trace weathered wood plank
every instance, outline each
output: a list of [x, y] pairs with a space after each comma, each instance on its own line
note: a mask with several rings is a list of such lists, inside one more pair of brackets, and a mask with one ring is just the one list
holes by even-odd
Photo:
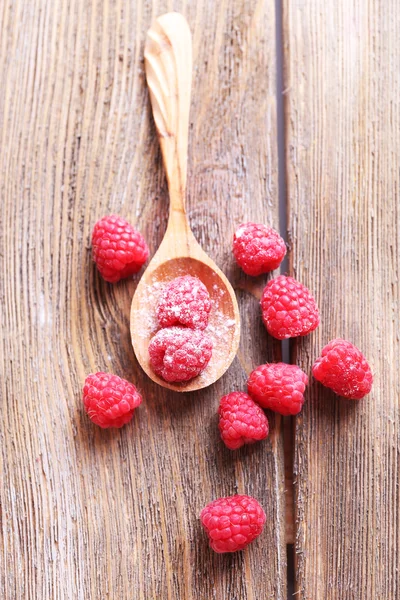
[[[274, 0], [220, 2], [184, 2], [43, 0], [27, 3], [17, 0], [3, 3], [0, 12], [0, 112], [1, 134], [0, 163], [2, 253], [1, 369], [2, 417], [0, 421], [1, 501], [1, 548], [6, 560], [0, 584], [1, 598], [157, 599], [222, 598], [248, 600], [285, 598], [284, 489], [283, 454], [280, 421], [273, 422], [267, 442], [232, 454], [218, 440], [215, 412], [220, 394], [244, 387], [247, 372], [256, 364], [279, 355], [279, 345], [272, 346], [261, 324], [256, 294], [263, 282], [250, 283], [233, 265], [229, 244], [235, 227], [247, 218], [278, 224], [277, 193]], [[136, 364], [129, 339], [129, 309], [136, 282], [105, 285], [90, 262], [90, 232], [97, 218], [112, 211], [131, 219], [144, 232], [154, 253], [165, 231], [168, 201], [165, 180], [150, 110], [143, 69], [143, 42], [152, 18], [172, 8], [185, 11], [193, 31], [195, 65], [188, 179], [188, 210], [196, 237], [236, 285], [242, 313], [243, 332], [239, 356], [223, 380], [204, 392], [188, 395], [169, 394], [147, 379]], [[269, 516], [265, 534], [244, 553], [217, 557], [208, 548], [197, 519], [200, 510], [210, 499], [237, 491], [250, 493], [260, 499]], [[132, 423], [120, 431], [102, 431], [92, 425], [82, 411], [81, 387], [86, 374], [95, 370], [110, 370], [139, 384], [145, 398]]]
[[398, 356], [399, 352], [399, 225], [400, 91], [398, 49], [400, 19], [397, 2], [362, 2], [342, 0], [332, 3], [297, 0], [285, 1], [284, 27], [286, 79], [287, 172], [288, 176], [289, 226], [292, 242], [292, 273], [315, 292], [321, 311], [321, 324], [316, 333], [293, 345], [293, 359], [308, 371], [325, 343], [336, 337], [345, 337], [363, 349], [373, 368], [375, 381], [371, 396], [360, 402], [344, 401], [312, 382], [302, 415], [297, 419], [295, 460], [297, 598], [392, 600], [400, 595], [399, 561], [400, 521], [399, 474], [400, 429]]

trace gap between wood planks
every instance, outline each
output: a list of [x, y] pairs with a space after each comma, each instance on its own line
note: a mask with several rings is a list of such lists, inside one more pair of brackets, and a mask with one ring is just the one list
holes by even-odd
[[[286, 165], [285, 142], [284, 95], [285, 88], [283, 55], [284, 51], [283, 42], [282, 0], [275, 0], [276, 30], [276, 91], [277, 125], [278, 175], [279, 215], [279, 222], [280, 234], [288, 244], [287, 217], [287, 206]], [[285, 492], [286, 535], [287, 555], [287, 599], [291, 598], [294, 593], [295, 574], [294, 569], [294, 526], [295, 522], [294, 507], [293, 468], [293, 449], [294, 417], [283, 417], [284, 452]], [[289, 340], [282, 340], [282, 361], [290, 364], [290, 355]], [[289, 270], [289, 260], [287, 254], [280, 268], [281, 274], [287, 274]]]

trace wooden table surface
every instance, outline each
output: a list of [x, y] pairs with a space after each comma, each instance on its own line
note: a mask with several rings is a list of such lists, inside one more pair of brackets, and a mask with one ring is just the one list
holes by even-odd
[[[295, 598], [311, 600], [394, 600], [400, 597], [399, 549], [400, 539], [399, 313], [400, 15], [398, 0], [283, 0], [275, 5], [275, 0], [158, 0], [4, 0], [0, 5], [0, 41], [1, 339], [0, 500], [1, 546], [0, 597], [6, 599], [285, 600], [294, 576]], [[145, 234], [153, 254], [163, 237], [168, 213], [168, 195], [145, 82], [143, 56], [145, 33], [156, 16], [173, 9], [185, 13], [193, 33], [194, 74], [190, 132], [187, 209], [196, 238], [227, 275], [236, 289], [242, 317], [240, 352], [226, 375], [208, 390], [181, 395], [161, 389], [142, 374], [130, 346], [129, 307], [139, 277], [113, 286], [102, 281], [91, 262], [90, 234], [96, 219], [112, 211], [129, 219]], [[230, 453], [219, 440], [215, 413], [221, 394], [244, 388], [247, 375], [256, 364], [282, 358], [282, 345], [268, 336], [261, 323], [258, 300], [266, 278], [249, 279], [234, 265], [230, 247], [234, 229], [245, 220], [263, 221], [285, 232], [291, 249], [286, 269], [313, 290], [321, 310], [321, 326], [312, 335], [290, 344], [288, 358], [308, 371], [323, 345], [335, 337], [346, 337], [362, 348], [375, 371], [374, 391], [363, 402], [345, 402], [311, 381], [302, 414], [291, 422], [271, 415], [271, 434], [265, 442]], [[198, 521], [199, 510], [211, 499], [236, 492], [255, 495], [269, 515], [263, 535], [243, 553], [216, 556], [209, 548]], [[86, 374], [106, 369], [137, 383], [146, 398], [130, 425], [120, 430], [99, 430], [82, 411], [81, 389]], [[293, 433], [293, 505], [291, 501], [291, 429]]]

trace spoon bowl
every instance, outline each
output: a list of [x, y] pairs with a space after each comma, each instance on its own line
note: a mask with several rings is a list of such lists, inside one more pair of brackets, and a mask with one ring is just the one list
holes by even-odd
[[[152, 380], [165, 387], [179, 391], [192, 391], [209, 385], [216, 381], [224, 373], [236, 354], [238, 338], [238, 330], [236, 326], [236, 308], [232, 302], [226, 279], [213, 269], [202, 261], [189, 257], [171, 258], [152, 269], [146, 278], [142, 278], [137, 288], [132, 306], [131, 322], [132, 338], [137, 360]], [[183, 275], [190, 275], [198, 277], [204, 284], [209, 292], [212, 305], [206, 334], [213, 340], [213, 352], [211, 360], [203, 372], [198, 376], [190, 381], [179, 383], [169, 383], [158, 377], [151, 368], [149, 358], [148, 347], [151, 339], [159, 328], [155, 314], [155, 307], [164, 287], [174, 278]]]
[[[133, 348], [139, 363], [150, 378], [162, 386], [177, 391], [186, 392], [204, 388], [219, 379], [228, 368], [236, 355], [240, 334], [240, 317], [235, 293], [225, 275], [199, 245], [190, 228], [185, 210], [185, 201], [188, 133], [192, 67], [190, 30], [184, 17], [178, 13], [169, 13], [158, 18], [148, 33], [145, 51], [146, 75], [154, 118], [162, 152], [170, 196], [170, 210], [167, 230], [161, 245], [141, 278], [132, 301], [130, 325]], [[156, 306], [164, 287], [173, 279], [183, 275], [197, 276], [204, 284], [210, 295], [212, 305], [208, 325], [205, 332], [213, 340], [213, 352], [209, 363], [202, 373], [191, 380], [180, 383], [169, 383], [158, 377], [151, 368], [148, 349], [151, 339], [160, 328], [156, 318]]]

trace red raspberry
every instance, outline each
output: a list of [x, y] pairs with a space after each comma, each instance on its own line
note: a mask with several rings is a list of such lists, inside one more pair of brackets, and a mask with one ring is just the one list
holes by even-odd
[[187, 381], [197, 376], [207, 366], [212, 354], [212, 340], [200, 330], [194, 330], [181, 327], [172, 327], [158, 331], [149, 344], [150, 363], [155, 373], [168, 382], [180, 382]]
[[256, 499], [246, 495], [236, 495], [228, 497], [220, 498], [208, 504], [201, 512], [200, 516], [201, 522], [209, 538], [211, 548], [218, 553], [235, 552], [243, 549], [261, 534], [266, 518], [264, 511]]
[[307, 288], [291, 277], [282, 275], [269, 281], [264, 289], [261, 301], [262, 313], [263, 321], [269, 334], [276, 338], [281, 340], [287, 338], [306, 335], [315, 329], [319, 323], [319, 312], [315, 300]]
[[298, 414], [300, 411], [304, 402], [304, 395], [305, 388], [308, 383], [307, 375], [297, 366], [283, 363], [272, 363], [262, 365], [258, 367], [251, 373], [247, 383], [248, 387], [248, 391], [252, 398], [263, 407], [279, 413], [285, 416]]
[[196, 329], [205, 329], [208, 323], [208, 319], [211, 308], [210, 296], [206, 287], [198, 278], [187, 275], [175, 279], [170, 282], [165, 289], [162, 294], [157, 307], [157, 317], [161, 327], [167, 327], [179, 324], [187, 326]]
[[135, 409], [142, 403], [142, 397], [133, 384], [115, 375], [108, 373], [98, 372], [88, 376], [85, 381], [83, 392], [83, 400], [86, 411], [90, 419], [96, 424], [103, 428], [115, 427], [120, 428], [131, 420]]
[[221, 398], [218, 413], [220, 417], [219, 424], [219, 428], [222, 439], [227, 447], [232, 450], [238, 449], [245, 444], [252, 443], [263, 439], [268, 436], [269, 429], [267, 417], [258, 405], [252, 400], [250, 396], [242, 392], [233, 392]]
[[276, 269], [281, 263], [286, 253], [286, 244], [277, 231], [262, 224], [247, 223], [240, 226], [234, 235], [233, 244], [233, 251], [236, 261], [245, 273], [252, 276], [256, 276]]
[[329, 343], [323, 348], [321, 357], [318, 358], [313, 366], [312, 372], [314, 377], [325, 386], [331, 389], [337, 394], [348, 399], [361, 399], [370, 392], [372, 386], [373, 378], [371, 370], [365, 358], [359, 349], [349, 342], [342, 339], [335, 339]]
[[116, 283], [121, 279], [128, 277], [139, 271], [148, 258], [149, 250], [143, 236], [137, 231], [125, 220], [115, 215], [110, 215], [102, 218], [95, 224], [92, 235], [93, 259], [100, 273], [105, 280], [112, 283]]

